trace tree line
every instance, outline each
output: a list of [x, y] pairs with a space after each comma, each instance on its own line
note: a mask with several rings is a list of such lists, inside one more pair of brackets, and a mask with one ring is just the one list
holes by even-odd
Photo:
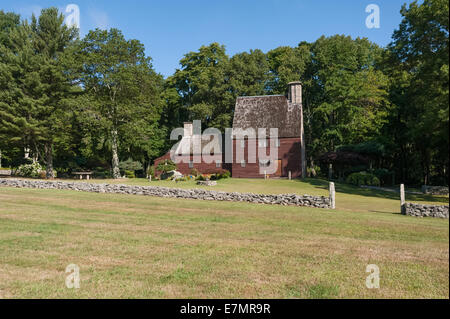
[[16, 13], [0, 11], [0, 156], [4, 166], [16, 167], [27, 161], [37, 161], [45, 165], [47, 178], [53, 178], [55, 169], [62, 175], [78, 169], [92, 169], [118, 179], [122, 162], [131, 161], [141, 162], [143, 168], [150, 166], [155, 158], [165, 153], [170, 146], [169, 134], [172, 129], [189, 120], [202, 120], [202, 128], [213, 127], [221, 129], [231, 127], [236, 97], [286, 93], [287, 82], [302, 81], [304, 89], [303, 101], [308, 175], [340, 178], [353, 171], [368, 169], [384, 170], [392, 175], [392, 182], [405, 182], [411, 184], [448, 184], [449, 157], [448, 52], [449, 11], [447, 0], [425, 0], [421, 5], [416, 2], [401, 8], [402, 22], [392, 35], [392, 42], [383, 48], [365, 38], [353, 38], [343, 35], [323, 36], [311, 43], [302, 41], [296, 47], [282, 46], [265, 53], [258, 49], [229, 56], [223, 45], [212, 43], [187, 54], [180, 60], [180, 68], [166, 78], [157, 73], [140, 40], [125, 38], [119, 29], [101, 30], [96, 28], [80, 39], [77, 29], [65, 26], [63, 15], [55, 8], [42, 9], [40, 16], [23, 21]]

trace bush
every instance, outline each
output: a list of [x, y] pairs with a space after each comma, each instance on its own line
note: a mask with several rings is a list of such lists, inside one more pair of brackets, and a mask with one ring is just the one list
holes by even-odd
[[105, 168], [101, 167], [96, 167], [94, 171], [94, 176], [95, 178], [106, 179], [112, 178], [112, 175], [110, 169]]
[[231, 175], [231, 174], [228, 170], [224, 169], [217, 169], [211, 176], [211, 180], [217, 180], [229, 178]]
[[155, 168], [154, 166], [150, 166], [147, 170], [147, 176], [151, 176], [153, 180], [155, 177]]
[[196, 177], [200, 174], [198, 170], [196, 168], [192, 168], [194, 169], [191, 169], [190, 174], [191, 175], [195, 177]]
[[161, 172], [166, 173], [170, 171], [176, 170], [176, 165], [173, 161], [169, 160], [164, 160], [166, 161], [162, 161], [157, 165], [156, 169]]
[[40, 174], [43, 170], [45, 174], [45, 172], [42, 166], [37, 162], [29, 164], [24, 164], [19, 166], [16, 172], [17, 175], [23, 177], [31, 177], [33, 178], [40, 177]]
[[394, 174], [393, 176], [393, 172], [390, 171], [382, 168], [383, 169], [375, 169], [373, 172], [373, 173], [380, 181], [382, 185], [391, 185], [393, 181], [392, 181]]
[[119, 168], [124, 171], [133, 171], [142, 170], [143, 168], [141, 163], [137, 161], [133, 161], [130, 157], [128, 160], [119, 163]]
[[135, 174], [134, 171], [130, 170], [125, 170], [125, 177], [130, 178], [135, 178]]
[[357, 173], [353, 173], [348, 176], [346, 180], [347, 183], [350, 184], [358, 186], [364, 185], [371, 186], [380, 186], [380, 180], [374, 175], [369, 173], [363, 172], [359, 172]]
[[206, 179], [207, 178], [203, 175], [199, 175], [194, 179], [197, 181], [205, 181]]

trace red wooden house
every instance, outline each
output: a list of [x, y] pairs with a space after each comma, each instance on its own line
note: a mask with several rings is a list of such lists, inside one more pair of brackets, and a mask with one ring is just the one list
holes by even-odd
[[[302, 97], [302, 86], [300, 82], [289, 83], [287, 96], [281, 95], [238, 97], [236, 103], [233, 122], [233, 136], [232, 143], [233, 150], [232, 163], [225, 163], [225, 149], [222, 145], [217, 147], [220, 151], [214, 153], [215, 159], [211, 164], [203, 161], [196, 163], [193, 159], [196, 154], [192, 145], [194, 140], [198, 139], [202, 149], [209, 141], [202, 141], [201, 137], [192, 133], [192, 123], [184, 123], [184, 136], [178, 144], [177, 153], [185, 157], [185, 162], [177, 164], [177, 170], [186, 175], [190, 174], [193, 168], [204, 174], [211, 174], [223, 168], [231, 171], [232, 177], [239, 178], [264, 178], [264, 168], [271, 164], [268, 160], [259, 158], [260, 151], [269, 154], [270, 140], [255, 139], [255, 137], [239, 136], [239, 132], [253, 129], [257, 132], [259, 128], [266, 128], [268, 136], [270, 127], [278, 129], [278, 138], [274, 140], [278, 153], [275, 159], [277, 170], [269, 175], [273, 177], [303, 177], [306, 172], [305, 161], [305, 152], [303, 128]], [[248, 161], [249, 147], [256, 145], [257, 149], [255, 161]], [[170, 151], [163, 156], [155, 160], [155, 166], [163, 160], [170, 159]], [[244, 155], [244, 160], [238, 159], [237, 155], [241, 149]]]
[[[278, 139], [275, 146], [278, 147], [277, 166], [276, 172], [270, 175], [273, 177], [288, 177], [290, 171], [291, 177], [303, 177], [305, 172], [305, 159], [303, 131], [302, 96], [302, 86], [300, 82], [291, 82], [289, 84], [287, 97], [283, 95], [255, 96], [251, 97], [241, 97], [237, 98], [233, 122], [233, 130], [245, 130], [249, 128], [267, 128], [278, 128]], [[233, 177], [242, 177], [260, 178], [264, 177], [263, 167], [268, 165], [267, 160], [260, 160], [256, 151], [256, 163], [249, 163], [245, 161], [236, 161], [237, 148], [244, 148], [245, 156], [247, 157], [249, 145], [253, 145], [252, 142], [259, 148], [266, 149], [269, 154], [269, 140], [265, 141], [258, 140], [257, 143], [248, 138], [233, 138], [234, 158], [231, 171]]]

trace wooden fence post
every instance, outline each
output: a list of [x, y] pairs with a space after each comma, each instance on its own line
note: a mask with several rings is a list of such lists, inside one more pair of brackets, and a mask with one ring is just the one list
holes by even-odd
[[401, 214], [406, 214], [405, 199], [405, 193], [404, 184], [400, 184], [400, 193], [401, 209]]
[[329, 185], [329, 191], [330, 207], [331, 209], [335, 209], [335, 187], [334, 182], [330, 182]]

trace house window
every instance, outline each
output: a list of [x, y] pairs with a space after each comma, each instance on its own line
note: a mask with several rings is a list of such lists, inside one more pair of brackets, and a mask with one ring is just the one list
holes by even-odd
[[194, 167], [193, 162], [194, 161], [189, 161], [189, 168], [193, 168]]
[[245, 168], [246, 166], [246, 161], [245, 160], [241, 160], [241, 167]]
[[221, 161], [217, 160], [216, 163], [216, 168], [221, 168]]

